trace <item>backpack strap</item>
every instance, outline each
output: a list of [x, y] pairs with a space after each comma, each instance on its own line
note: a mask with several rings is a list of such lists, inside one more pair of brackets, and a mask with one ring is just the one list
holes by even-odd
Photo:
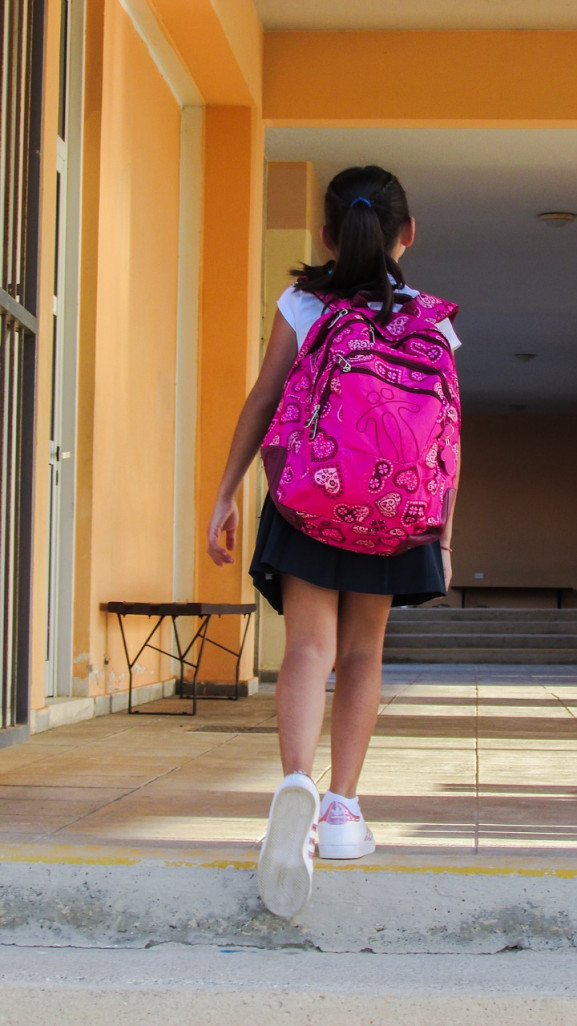
[[414, 311], [405, 306], [404, 312], [411, 313], [431, 323], [437, 323], [447, 318], [453, 322], [459, 310], [459, 306], [451, 301], [439, 298], [426, 293], [420, 293], [415, 297], [414, 304]]
[[[435, 323], [446, 318], [454, 321], [459, 309], [458, 304], [423, 292], [414, 292], [406, 293], [401, 290], [394, 293], [394, 303], [401, 306], [403, 310], [395, 312], [428, 318], [430, 323], [433, 318]], [[325, 294], [313, 293], [323, 304], [324, 308], [323, 313], [338, 309], [354, 311], [361, 310], [370, 318], [374, 319], [379, 312], [370, 308], [370, 303], [378, 301], [365, 294], [359, 293], [352, 297], [343, 297]]]
[[366, 295], [358, 294], [352, 297], [330, 296], [326, 294], [313, 293], [324, 305], [322, 314], [310, 328], [297, 357], [297, 361], [301, 361], [310, 353], [322, 347], [341, 319], [350, 316], [361, 315], [373, 324], [373, 330], [383, 337], [389, 336], [388, 330], [397, 317], [409, 317], [414, 321], [417, 329], [420, 321], [423, 326], [437, 324], [447, 318], [453, 321], [459, 309], [458, 304], [422, 292], [411, 295], [396, 293], [403, 301], [401, 310], [394, 313], [387, 326], [379, 325], [376, 321], [378, 311], [368, 306], [371, 301]]

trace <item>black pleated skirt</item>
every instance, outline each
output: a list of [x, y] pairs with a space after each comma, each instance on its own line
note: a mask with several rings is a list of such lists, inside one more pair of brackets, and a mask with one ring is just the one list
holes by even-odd
[[398, 556], [389, 557], [353, 552], [328, 545], [310, 537], [293, 527], [281, 516], [268, 494], [262, 512], [250, 572], [255, 586], [279, 614], [283, 613], [280, 574], [289, 574], [321, 587], [337, 591], [393, 595], [393, 606], [418, 605], [446, 594], [439, 541], [412, 549]]

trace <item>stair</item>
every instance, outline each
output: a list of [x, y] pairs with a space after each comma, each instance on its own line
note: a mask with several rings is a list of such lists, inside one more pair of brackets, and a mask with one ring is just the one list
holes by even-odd
[[574, 664], [577, 660], [577, 609], [556, 610], [548, 609], [456, 609], [432, 607], [415, 609], [393, 609], [389, 618], [383, 658], [384, 663], [494, 663], [529, 664]]

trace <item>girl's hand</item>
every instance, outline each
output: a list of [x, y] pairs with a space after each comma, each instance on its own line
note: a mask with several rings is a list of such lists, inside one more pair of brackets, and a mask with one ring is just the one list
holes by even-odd
[[[217, 566], [221, 566], [227, 563], [233, 563], [234, 559], [230, 552], [234, 550], [239, 519], [239, 512], [235, 500], [217, 500], [213, 514], [207, 529], [208, 543], [207, 549], [208, 553]], [[226, 550], [219, 542], [220, 535], [223, 530], [226, 534]]]
[[452, 577], [452, 566], [451, 553], [450, 549], [442, 545], [441, 548], [441, 552], [443, 569], [445, 586], [448, 592]]
[[[218, 567], [235, 561], [230, 553], [234, 550], [239, 519], [239, 512], [233, 497], [227, 498], [236, 494], [245, 474], [258, 451], [282, 394], [284, 384], [289, 370], [297, 354], [297, 339], [295, 333], [281, 313], [277, 311], [268, 345], [259, 376], [242, 409], [233, 437], [226, 465], [217, 494], [217, 499], [207, 531], [208, 537], [207, 552]], [[226, 532], [226, 548], [222, 547], [219, 540], [222, 531]]]

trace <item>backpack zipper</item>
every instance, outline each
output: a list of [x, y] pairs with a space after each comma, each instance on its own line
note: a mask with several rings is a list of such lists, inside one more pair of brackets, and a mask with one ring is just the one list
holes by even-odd
[[305, 424], [305, 428], [310, 428], [309, 435], [309, 440], [313, 441], [316, 437], [322, 404], [317, 404], [314, 408], [311, 416]]
[[[353, 372], [364, 374], [376, 378], [379, 382], [383, 383], [383, 378], [373, 371], [365, 367], [354, 366], [345, 361], [348, 365], [348, 369], [342, 368], [340, 364], [335, 361], [334, 365], [330, 372], [320, 397], [320, 402], [316, 404], [309, 419], [305, 424], [305, 428], [309, 428], [309, 440], [314, 441], [318, 430], [321, 413], [330, 395], [332, 383], [336, 373], [340, 370], [344, 373]], [[435, 399], [440, 403], [441, 399], [435, 391], [422, 388], [418, 390], [420, 394], [425, 394]], [[396, 387], [401, 388], [410, 393], [415, 390], [397, 384]], [[451, 396], [447, 396], [447, 390], [444, 389], [446, 397], [449, 401], [453, 400]]]
[[[344, 373], [355, 371], [373, 376], [382, 382], [383, 378], [371, 370], [354, 365], [341, 353], [332, 353], [326, 337], [344, 316], [362, 317], [367, 324], [371, 342], [375, 345], [375, 325], [372, 319], [359, 310], [340, 309], [327, 325], [325, 335], [320, 344], [326, 343], [325, 357], [318, 369], [312, 391], [324, 373], [332, 356], [334, 362], [320, 397], [320, 402], [316, 404], [309, 419], [305, 423], [305, 428], [309, 428], [309, 440], [314, 441], [318, 430], [321, 413], [330, 394], [332, 382], [336, 372], [340, 370]], [[435, 370], [428, 365], [414, 362], [396, 353], [388, 353], [386, 358], [397, 364], [427, 374], [436, 374]], [[385, 358], [380, 349], [362, 350], [364, 356]], [[408, 337], [425, 341], [430, 341], [429, 335], [415, 331]], [[440, 378], [446, 400], [452, 401], [452, 397], [442, 377]], [[422, 388], [420, 391], [439, 399], [437, 392]], [[391, 347], [394, 343], [387, 339], [383, 331], [379, 333]], [[317, 347], [311, 347], [303, 357], [310, 355]]]

